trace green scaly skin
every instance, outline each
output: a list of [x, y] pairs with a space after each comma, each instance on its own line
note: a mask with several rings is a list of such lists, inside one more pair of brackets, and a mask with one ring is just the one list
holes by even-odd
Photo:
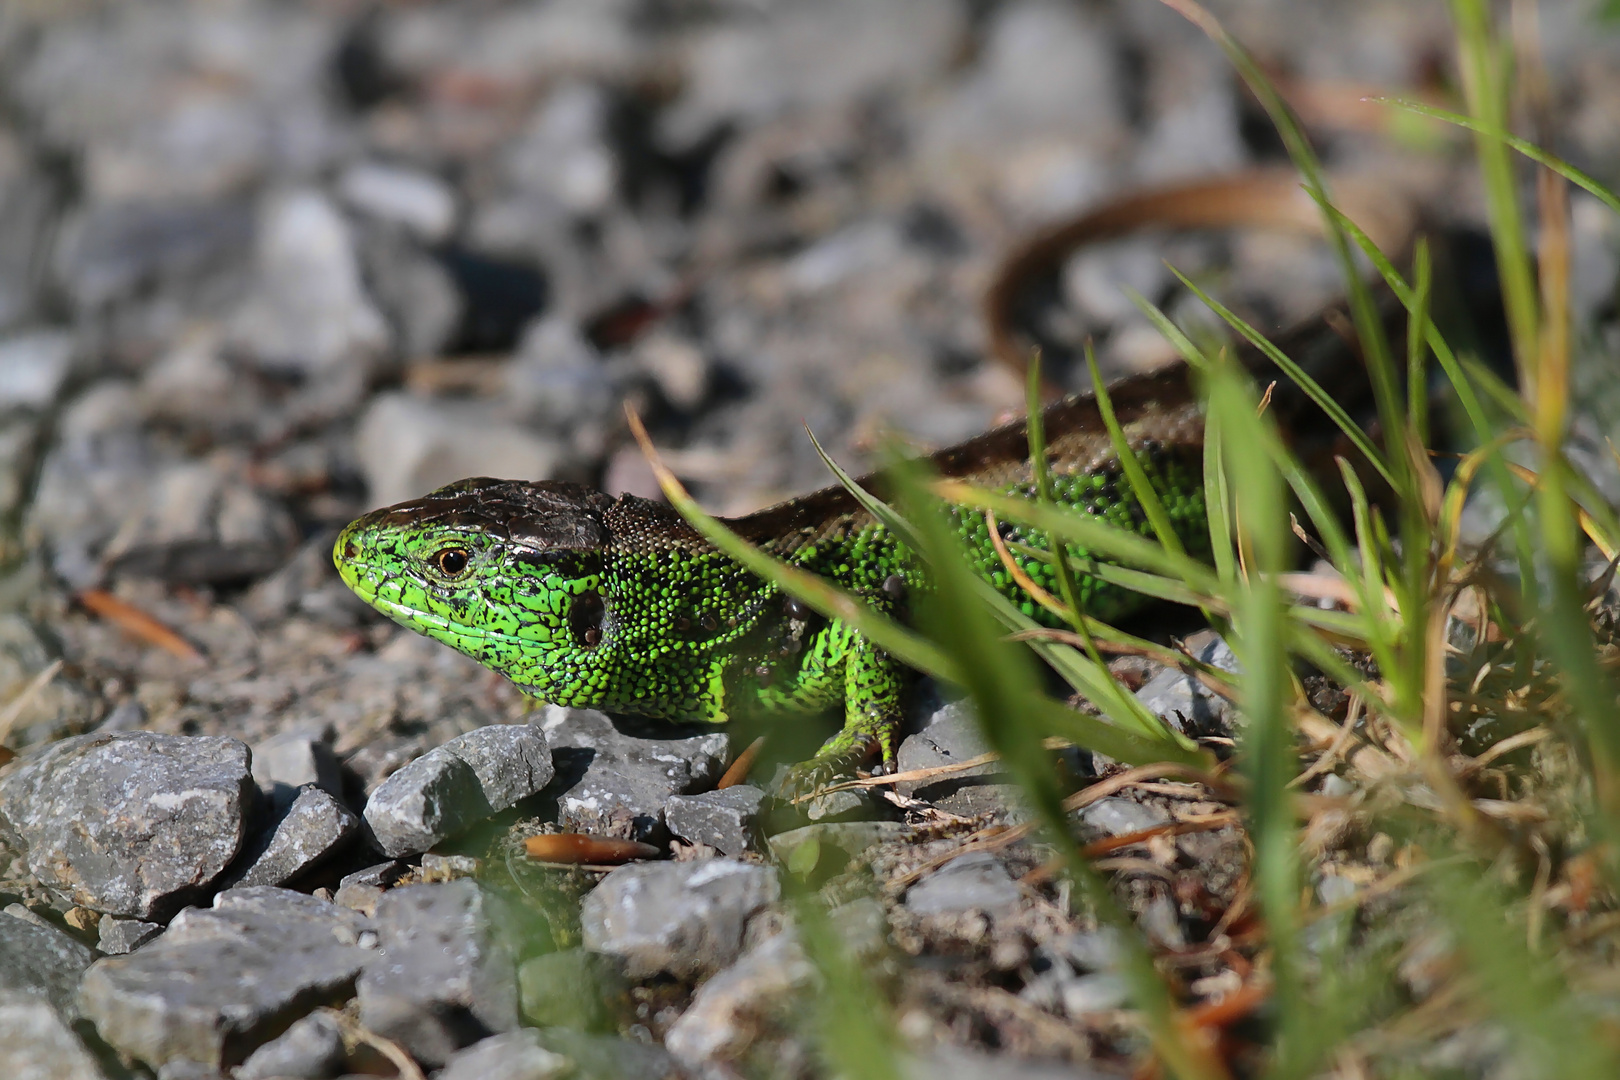
[[[891, 768], [909, 672], [840, 621], [825, 619], [715, 550], [663, 504], [630, 496], [615, 498], [576, 484], [475, 478], [448, 485], [419, 500], [372, 512], [349, 525], [336, 541], [333, 558], [343, 579], [362, 599], [401, 624], [462, 651], [543, 701], [679, 721], [721, 722], [745, 714], [784, 718], [843, 707], [844, 726], [787, 784], [794, 791], [815, 786], [874, 752]], [[728, 523], [735, 531], [785, 562], [828, 578], [875, 607], [903, 619], [926, 578], [911, 552], [842, 490], [834, 487]], [[1202, 422], [1181, 375], [1129, 379], [1112, 392], [1126, 434], [1186, 547], [1195, 555], [1208, 550], [1201, 467]], [[1089, 398], [1076, 398], [1047, 409], [1045, 419], [1055, 499], [1147, 536], [1152, 533]], [[1022, 421], [933, 456], [939, 472], [1028, 497], [1034, 491]], [[954, 521], [972, 567], [1031, 616], [1051, 624], [1051, 616], [1014, 582], [991, 543], [983, 513], [958, 510]], [[1091, 615], [1114, 620], [1143, 606], [1143, 598], [1081, 575], [1078, 600]], [[1008, 544], [1044, 550], [1045, 538], [1009, 521], [998, 525]], [[1014, 554], [1025, 573], [1051, 591], [1054, 571], [1045, 560]]]

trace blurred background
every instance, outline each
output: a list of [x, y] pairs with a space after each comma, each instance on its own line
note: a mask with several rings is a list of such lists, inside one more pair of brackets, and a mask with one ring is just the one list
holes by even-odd
[[[11, 0], [0, 9], [0, 605], [35, 616], [6, 624], [0, 699], [61, 651], [71, 675], [18, 728], [22, 743], [86, 726], [134, 700], [154, 727], [193, 731], [295, 713], [303, 692], [276, 681], [332, 643], [293, 637], [272, 658], [262, 636], [296, 614], [335, 634], [384, 633], [350, 607], [326, 560], [332, 531], [357, 513], [471, 474], [575, 480], [651, 494], [649, 473], [625, 433], [620, 402], [637, 402], [676, 469], [713, 508], [736, 513], [827, 483], [802, 424], [852, 467], [866, 464], [888, 430], [933, 447], [971, 435], [1021, 406], [1019, 377], [989, 358], [982, 302], [1000, 259], [1034, 231], [1124, 193], [1283, 161], [1280, 142], [1217, 48], [1153, 0], [564, 0], [363, 3], [358, 0]], [[1444, 3], [1224, 0], [1211, 6], [1285, 88], [1335, 170], [1369, 175], [1465, 238], [1480, 205], [1460, 137], [1363, 100], [1380, 92], [1457, 102]], [[1296, 239], [1249, 235], [1125, 241], [1077, 253], [1029, 304], [1031, 335], [1060, 350], [1093, 335], [1110, 373], [1153, 365], [1164, 345], [1119, 290], [1129, 284], [1182, 320], [1208, 319], [1162, 265], [1168, 257], [1270, 329], [1307, 315], [1338, 292], [1331, 258]], [[1588, 0], [1546, 0], [1534, 25], [1547, 68], [1543, 142], [1611, 184], [1620, 163], [1620, 38], [1609, 15]], [[207, 679], [182, 678], [87, 618], [69, 599], [86, 587], [113, 587], [188, 628], [216, 669]], [[1606, 358], [1614, 336], [1615, 226], [1594, 202], [1576, 198], [1576, 300], [1588, 355]]]

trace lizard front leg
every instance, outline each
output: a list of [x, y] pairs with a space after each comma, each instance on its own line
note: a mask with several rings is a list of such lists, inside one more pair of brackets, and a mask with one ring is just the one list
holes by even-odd
[[904, 692], [911, 675], [910, 670], [858, 635], [846, 659], [844, 675], [845, 722], [843, 728], [824, 743], [814, 757], [790, 769], [779, 786], [787, 798], [808, 794], [877, 754], [882, 772], [894, 769]]

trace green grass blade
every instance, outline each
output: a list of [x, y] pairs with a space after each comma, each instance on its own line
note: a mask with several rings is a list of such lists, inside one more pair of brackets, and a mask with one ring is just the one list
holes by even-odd
[[1559, 157], [1528, 141], [1502, 130], [1490, 128], [1473, 117], [1399, 97], [1373, 97], [1368, 100], [1457, 126], [1489, 139], [1498, 141], [1527, 158], [1545, 167], [1599, 199], [1616, 214], [1620, 214], [1620, 198], [1609, 188], [1593, 177]]
[[1250, 324], [1208, 294], [1189, 278], [1173, 267], [1172, 271], [1195, 296], [1266, 356], [1316, 403], [1354, 444], [1361, 453], [1390, 484], [1395, 482], [1384, 456], [1338, 402], [1296, 363]]

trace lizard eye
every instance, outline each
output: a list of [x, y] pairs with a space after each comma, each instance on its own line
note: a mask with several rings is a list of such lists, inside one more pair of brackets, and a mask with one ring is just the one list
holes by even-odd
[[466, 571], [469, 563], [469, 555], [465, 549], [452, 547], [444, 549], [433, 556], [433, 562], [444, 576], [448, 578], [456, 578]]

